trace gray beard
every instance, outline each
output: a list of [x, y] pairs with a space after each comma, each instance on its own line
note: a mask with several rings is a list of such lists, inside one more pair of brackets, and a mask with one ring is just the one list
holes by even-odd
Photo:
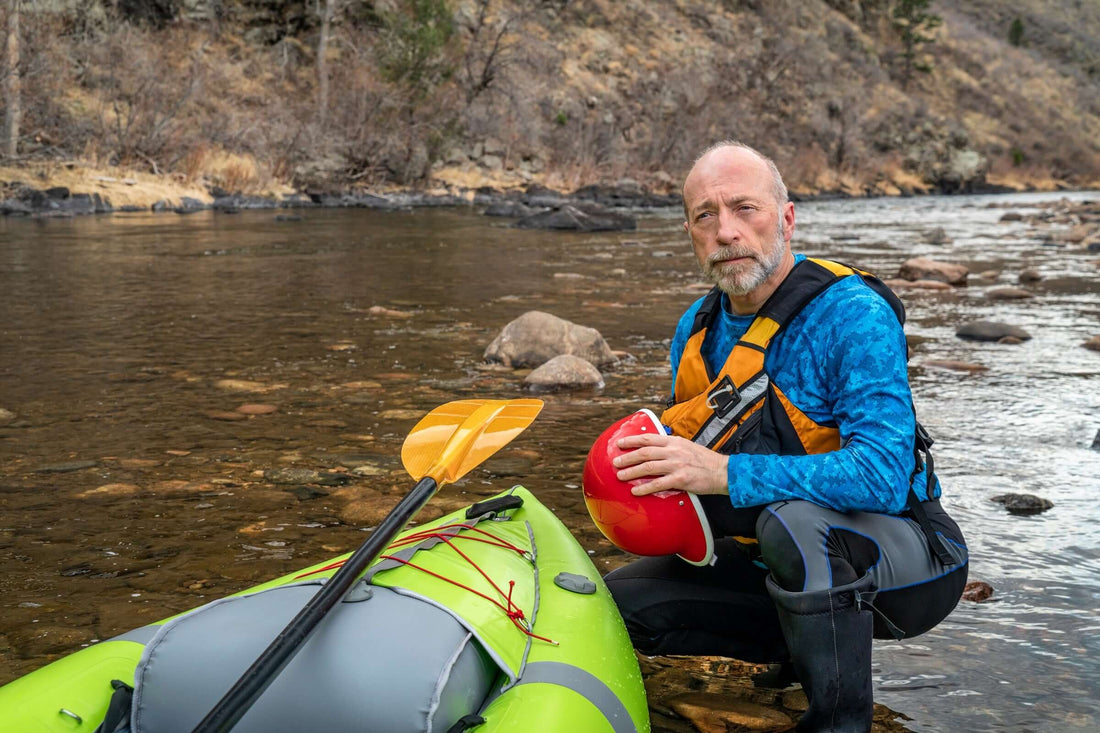
[[[779, 267], [785, 253], [783, 223], [780, 219], [775, 239], [770, 250], [762, 254], [735, 247], [721, 247], [709, 256], [702, 267], [704, 276], [731, 297], [744, 296], [762, 285]], [[752, 259], [752, 264], [748, 269], [727, 275], [721, 271], [719, 262], [732, 257], [746, 257]]]

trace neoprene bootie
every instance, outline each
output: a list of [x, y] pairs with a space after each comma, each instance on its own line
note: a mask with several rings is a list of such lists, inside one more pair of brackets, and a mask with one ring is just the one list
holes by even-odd
[[808, 707], [795, 729], [801, 733], [864, 733], [871, 730], [873, 711], [871, 672], [872, 612], [869, 605], [876, 595], [869, 574], [853, 583], [824, 591], [790, 592], [779, 587], [771, 577], [767, 577], [767, 588], [777, 607], [781, 626], [797, 673], [808, 701]]

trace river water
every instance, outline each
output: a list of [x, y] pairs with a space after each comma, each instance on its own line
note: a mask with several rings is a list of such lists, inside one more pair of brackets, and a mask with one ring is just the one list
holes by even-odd
[[[419, 415], [452, 398], [524, 396], [521, 373], [483, 365], [484, 348], [507, 322], [530, 309], [542, 310], [600, 330], [613, 348], [630, 354], [597, 391], [549, 394], [543, 414], [525, 434], [437, 499], [446, 507], [523, 482], [559, 513], [604, 570], [625, 559], [593, 529], [580, 500], [579, 475], [588, 446], [605, 425], [639, 407], [656, 407], [668, 391], [667, 344], [678, 314], [702, 292], [676, 211], [643, 212], [637, 232], [584, 234], [519, 231], [468, 210], [426, 209], [404, 212], [308, 211], [298, 220], [277, 220], [274, 212], [122, 215], [64, 220], [0, 219], [0, 410], [0, 496], [0, 684], [74, 649], [355, 547], [367, 528], [348, 507], [363, 496], [391, 505], [410, 484], [399, 468], [400, 443]], [[1100, 268], [1081, 248], [1054, 246], [1026, 222], [999, 223], [1006, 209], [1026, 213], [1055, 195], [855, 200], [799, 203], [796, 249], [893, 275], [902, 260], [920, 254], [1002, 274], [949, 292], [904, 292], [914, 349], [910, 372], [919, 414], [935, 437], [946, 505], [965, 530], [972, 552], [971, 577], [994, 586], [994, 601], [961, 606], [933, 632], [903, 643], [875, 642], [875, 699], [906, 715], [913, 731], [1096, 730], [1100, 725], [1100, 452], [1089, 448], [1100, 425], [1100, 355], [1079, 345], [1100, 331]], [[957, 325], [981, 318], [1021, 325], [1035, 337], [1021, 345], [976, 344], [954, 337]], [[365, 466], [347, 487], [304, 486], [271, 480], [273, 468], [329, 469]], [[1012, 516], [989, 497], [1006, 492], [1038, 493], [1056, 505], [1041, 516]], [[997, 301], [985, 297], [991, 287], [1012, 285], [1025, 267], [1042, 273], [1031, 300]], [[961, 360], [989, 367], [975, 374], [922, 365], [932, 359]], [[275, 411], [247, 417], [233, 411], [244, 403]], [[926, 243], [937, 226], [953, 241]]]

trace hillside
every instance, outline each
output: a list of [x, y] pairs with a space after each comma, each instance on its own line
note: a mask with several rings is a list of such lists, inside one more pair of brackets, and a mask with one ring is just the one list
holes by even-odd
[[[0, 180], [14, 180], [33, 170], [37, 186], [78, 169], [90, 177], [165, 177], [193, 191], [216, 186], [228, 191], [323, 190], [544, 185], [559, 190], [631, 178], [656, 191], [672, 191], [699, 150], [719, 138], [740, 138], [774, 157], [794, 190], [803, 193], [893, 194], [915, 192], [1100, 186], [1100, 6], [1093, 2], [975, 0], [966, 4], [930, 3], [938, 22], [919, 19], [921, 0], [541, 0], [318, 0], [116, 0], [40, 0], [13, 18], [14, 2], [4, 5], [3, 119], [18, 113], [15, 151], [5, 133]], [[924, 37], [906, 53], [905, 27]], [[897, 16], [910, 6], [908, 27]]]

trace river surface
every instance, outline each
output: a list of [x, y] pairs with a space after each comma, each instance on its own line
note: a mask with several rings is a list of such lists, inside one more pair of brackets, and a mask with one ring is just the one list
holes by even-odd
[[[453, 398], [524, 396], [521, 373], [483, 365], [484, 348], [506, 323], [528, 310], [542, 310], [600, 330], [613, 348], [630, 354], [597, 391], [549, 394], [543, 414], [527, 432], [436, 500], [447, 507], [523, 482], [558, 512], [605, 571], [625, 559], [593, 529], [580, 499], [579, 476], [589, 443], [605, 426], [635, 408], [657, 407], [668, 391], [667, 345], [678, 314], [703, 292], [676, 211], [642, 212], [637, 232], [584, 234], [519, 231], [469, 210], [426, 209], [395, 213], [346, 210], [308, 211], [298, 221], [276, 220], [274, 212], [121, 215], [63, 220], [0, 219], [0, 410], [0, 492], [0, 684], [90, 643], [353, 548], [367, 535], [348, 507], [360, 496], [391, 504], [412, 484], [400, 471], [400, 443], [419, 415]], [[993, 584], [994, 601], [962, 604], [938, 629], [903, 643], [875, 642], [875, 698], [906, 716], [913, 731], [1097, 730], [1100, 723], [1100, 451], [1089, 448], [1100, 427], [1100, 355], [1079, 345], [1100, 331], [1100, 266], [1079, 248], [1055, 246], [1027, 222], [999, 223], [1006, 209], [1026, 213], [1055, 195], [855, 200], [799, 204], [795, 249], [893, 275], [904, 258], [923, 255], [1002, 275], [947, 292], [903, 292], [915, 347], [910, 374], [919, 415], [938, 441], [936, 456], [947, 506], [965, 531], [971, 552], [970, 578]], [[1035, 337], [1021, 345], [979, 344], [955, 338], [956, 326], [980, 318], [1021, 325]], [[288, 485], [263, 478], [274, 468], [366, 468], [345, 487]], [[1056, 505], [1038, 516], [1012, 516], [989, 497], [1009, 491], [1038, 494]], [[992, 287], [1012, 285], [1025, 267], [1042, 273], [1030, 300], [996, 301], [985, 296]], [[967, 361], [989, 367], [978, 374], [922, 366], [931, 359]], [[243, 404], [267, 404], [268, 415], [234, 413]], [[936, 227], [946, 230], [950, 244], [926, 243]]]

